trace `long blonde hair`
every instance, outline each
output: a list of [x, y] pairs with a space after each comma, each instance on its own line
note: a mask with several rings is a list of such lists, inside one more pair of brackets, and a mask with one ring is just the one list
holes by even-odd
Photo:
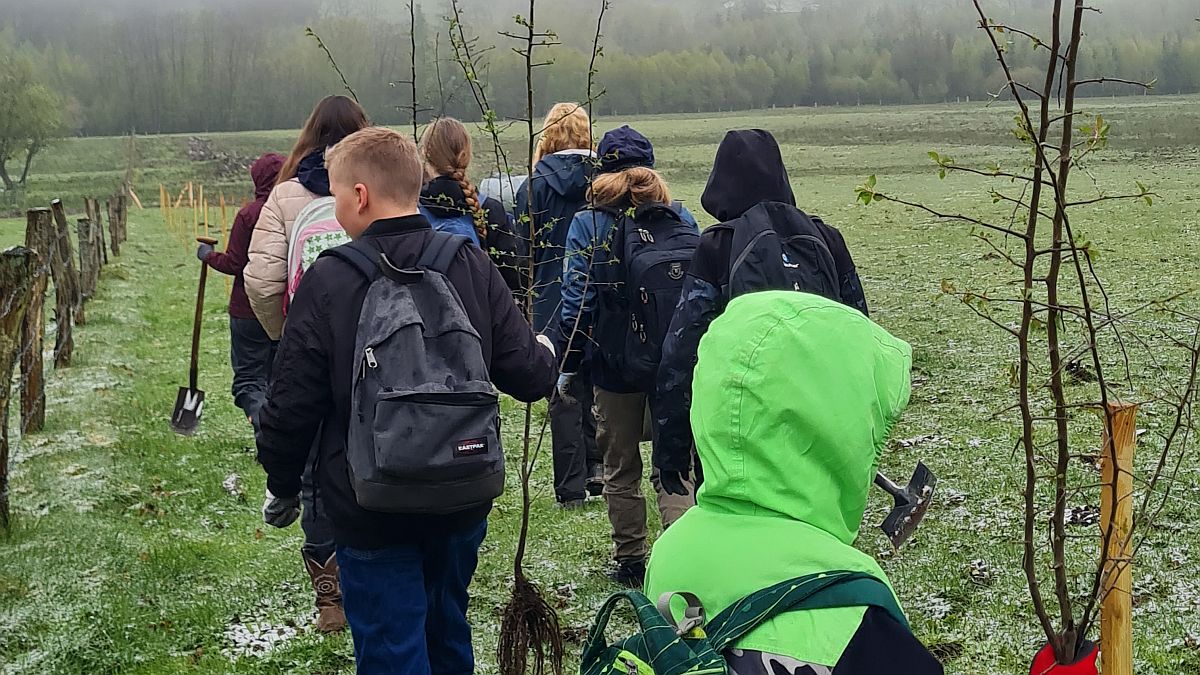
[[589, 192], [589, 199], [593, 204], [601, 206], [622, 206], [627, 204], [637, 208], [647, 204], [670, 204], [672, 200], [667, 184], [658, 172], [648, 167], [636, 166], [613, 173], [598, 174], [593, 180]]
[[366, 113], [358, 103], [344, 96], [336, 95], [324, 97], [315, 107], [306, 121], [294, 146], [278, 175], [277, 185], [296, 177], [300, 161], [313, 152], [333, 145], [353, 133], [369, 126], [369, 122]]
[[472, 156], [472, 142], [466, 126], [458, 120], [450, 117], [443, 117], [434, 120], [426, 127], [421, 137], [419, 149], [426, 164], [438, 175], [448, 176], [459, 183], [466, 198], [466, 202], [473, 215], [475, 228], [481, 239], [481, 245], [486, 238], [488, 227], [487, 215], [482, 208], [476, 188], [467, 176]]
[[561, 151], [574, 149], [583, 150], [592, 150], [593, 141], [590, 118], [585, 108], [577, 103], [564, 102], [555, 104], [546, 115], [535, 150], [533, 161], [534, 166], [545, 156]]

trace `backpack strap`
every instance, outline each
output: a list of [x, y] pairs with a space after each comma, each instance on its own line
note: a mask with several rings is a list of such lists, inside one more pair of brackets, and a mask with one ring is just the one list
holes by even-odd
[[601, 608], [590, 631], [581, 660], [584, 668], [598, 664], [610, 646], [605, 634], [612, 614], [619, 605], [627, 603], [632, 606], [639, 631], [635, 637], [622, 643], [623, 647], [654, 667], [654, 672], [675, 674], [700, 671], [709, 672], [722, 672], [713, 668], [721, 663], [720, 657], [702, 644], [691, 645], [677, 634], [676, 627], [670, 624], [652, 603], [638, 591], [630, 590], [613, 594]]
[[908, 630], [909, 625], [890, 588], [875, 576], [862, 572], [837, 571], [810, 575], [786, 581], [750, 595], [735, 603], [712, 619], [707, 628], [713, 648], [720, 654], [751, 630], [784, 613], [807, 610], [865, 606], [880, 608]]
[[676, 201], [669, 204], [652, 203], [642, 205], [635, 210], [632, 219], [636, 222], [653, 213], [661, 213], [668, 214], [669, 217], [677, 221], [682, 221], [682, 204]]
[[377, 278], [380, 274], [379, 260], [380, 252], [361, 239], [325, 250], [317, 257], [324, 257], [328, 256], [338, 258], [349, 264], [362, 274], [370, 282]]
[[455, 235], [443, 232], [435, 231], [426, 245], [417, 264], [418, 268], [431, 270], [445, 275], [454, 259], [463, 246], [472, 243], [468, 237], [461, 235]]

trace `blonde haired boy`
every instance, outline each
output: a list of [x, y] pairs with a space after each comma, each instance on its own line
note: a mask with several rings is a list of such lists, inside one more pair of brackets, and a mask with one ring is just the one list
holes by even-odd
[[[346, 450], [351, 404], [351, 386], [359, 360], [355, 345], [359, 315], [371, 280], [338, 255], [323, 255], [306, 271], [289, 312], [258, 437], [258, 458], [267, 473], [268, 498], [263, 519], [282, 528], [294, 521], [299, 509], [300, 480], [311, 446], [318, 443], [315, 479], [334, 528], [345, 612], [352, 632], [358, 673], [472, 673], [474, 669], [470, 627], [466, 618], [469, 586], [485, 534], [490, 503], [445, 515], [383, 513], [362, 508], [350, 483]], [[385, 128], [367, 128], [345, 138], [326, 155], [338, 221], [354, 241], [367, 243], [398, 268], [416, 268], [435, 232], [416, 207], [423, 176], [415, 145], [410, 138]], [[513, 303], [507, 285], [485, 252], [467, 243], [460, 247], [443, 274], [457, 292], [462, 309], [479, 335], [484, 360], [495, 387], [521, 401], [536, 401], [551, 393], [557, 374], [552, 351], [540, 343]]]

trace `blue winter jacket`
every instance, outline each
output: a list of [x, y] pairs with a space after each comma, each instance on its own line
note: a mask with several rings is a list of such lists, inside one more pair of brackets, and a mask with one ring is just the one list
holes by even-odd
[[[529, 190], [521, 190], [518, 196], [516, 213], [519, 219], [527, 213], [532, 213], [532, 221], [517, 225], [527, 240], [533, 242], [534, 278], [533, 327], [538, 333], [556, 329], [559, 315], [561, 294], [560, 289], [567, 232], [575, 214], [586, 206], [589, 174], [592, 170], [593, 156], [587, 150], [570, 150], [546, 156], [535, 167]], [[532, 205], [528, 202], [532, 191]]]
[[[587, 208], [578, 212], [571, 221], [566, 240], [561, 292], [561, 309], [557, 326], [553, 332], [559, 353], [564, 353], [569, 347], [570, 351], [562, 372], [575, 372], [580, 366], [581, 357], [589, 356], [593, 384], [616, 393], [631, 393], [635, 390], [625, 383], [620, 373], [607, 366], [597, 351], [593, 353], [589, 336], [593, 324], [598, 288], [592, 273], [614, 263], [612, 256], [612, 241], [615, 216], [611, 211]], [[681, 207], [680, 215], [683, 221], [699, 231], [695, 218], [685, 207]]]

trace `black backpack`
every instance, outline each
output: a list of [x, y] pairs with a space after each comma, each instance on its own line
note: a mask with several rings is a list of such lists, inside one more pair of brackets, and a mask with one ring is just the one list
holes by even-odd
[[661, 358], [661, 349], [674, 314], [699, 236], [694, 227], [680, 217], [681, 204], [644, 205], [633, 211], [617, 213], [612, 230], [610, 254], [611, 264], [598, 266], [593, 275], [600, 282], [598, 310], [595, 326], [595, 341], [606, 364], [633, 386], [653, 386]]
[[346, 451], [350, 481], [359, 505], [366, 510], [405, 514], [447, 514], [487, 504], [502, 493], [504, 485], [504, 458], [499, 431], [499, 397], [490, 381], [482, 349], [482, 343], [446, 273], [459, 250], [470, 243], [469, 238], [434, 231], [415, 269], [397, 269], [385, 255], [362, 240], [324, 251], [321, 255], [338, 257], [355, 267], [370, 281], [357, 326], [356, 359]]
[[727, 287], [722, 290], [726, 299], [730, 300], [744, 294], [764, 290], [791, 290], [816, 294], [835, 301], [842, 301], [837, 266], [820, 225], [802, 211], [783, 203], [765, 202], [750, 209], [738, 220], [716, 226], [731, 230], [733, 238], [729, 263], [729, 279]]

